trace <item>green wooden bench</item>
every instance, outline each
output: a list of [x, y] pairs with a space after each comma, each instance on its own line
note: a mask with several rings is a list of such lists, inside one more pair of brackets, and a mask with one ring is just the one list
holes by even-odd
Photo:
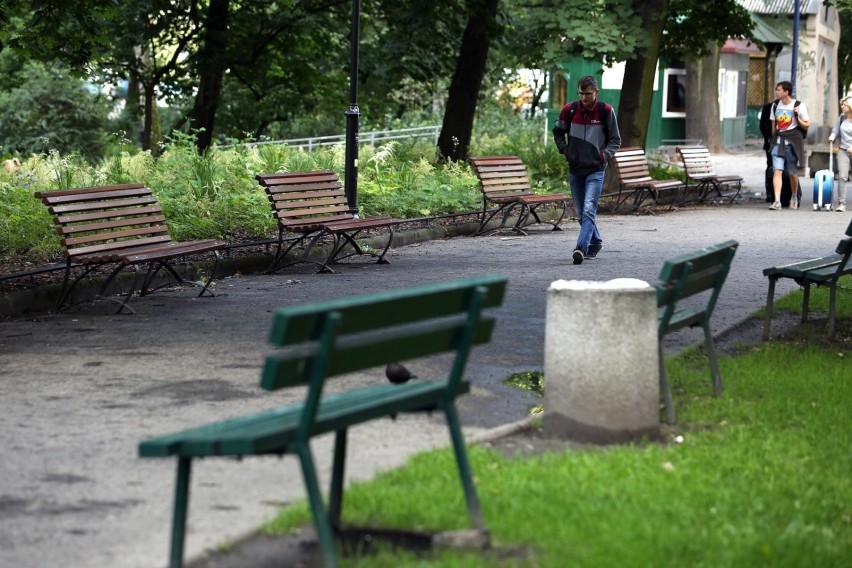
[[763, 274], [768, 277], [769, 283], [765, 315], [763, 337], [765, 341], [769, 339], [771, 321], [773, 314], [774, 298], [776, 282], [781, 278], [790, 278], [803, 287], [803, 297], [801, 321], [806, 322], [808, 318], [810, 289], [812, 285], [830, 287], [828, 322], [828, 337], [833, 339], [835, 330], [835, 314], [836, 294], [839, 280], [843, 276], [852, 274], [852, 262], [849, 257], [852, 253], [852, 222], [846, 232], [848, 236], [840, 241], [835, 250], [836, 254], [801, 262], [764, 269]]
[[[269, 341], [283, 349], [266, 357], [259, 386], [268, 390], [308, 385], [303, 402], [251, 415], [221, 421], [140, 442], [139, 455], [144, 458], [177, 457], [177, 469], [170, 557], [170, 567], [181, 567], [188, 507], [191, 460], [221, 455], [239, 459], [246, 456], [295, 454], [299, 461], [325, 565], [337, 566], [332, 529], [339, 526], [342, 504], [347, 435], [350, 426], [404, 412], [440, 411], [445, 413], [470, 518], [475, 529], [485, 530], [454, 400], [471, 387], [462, 377], [471, 346], [489, 342], [496, 320], [482, 315], [483, 310], [501, 305], [507, 280], [499, 276], [486, 276], [278, 309], [274, 315]], [[322, 392], [326, 379], [391, 363], [446, 352], [456, 353], [447, 378], [419, 379], [393, 385], [377, 372], [376, 385], [327, 395]], [[310, 438], [334, 431], [335, 435], [329, 506], [324, 505], [310, 448]]]
[[[705, 337], [705, 346], [709, 362], [715, 395], [722, 396], [722, 383], [717, 361], [714, 341], [710, 327], [710, 320], [719, 294], [727, 276], [738, 245], [737, 241], [730, 240], [666, 260], [659, 276], [660, 283], [655, 284], [658, 308], [660, 380], [664, 398], [667, 422], [672, 425], [676, 419], [663, 351], [662, 338], [669, 333], [685, 327], [702, 326]], [[684, 299], [701, 296], [695, 300], [680, 304]]]

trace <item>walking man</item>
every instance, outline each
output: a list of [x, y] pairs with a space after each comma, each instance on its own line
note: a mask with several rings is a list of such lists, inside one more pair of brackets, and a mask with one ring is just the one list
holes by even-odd
[[790, 208], [796, 210], [799, 206], [800, 192], [798, 174], [804, 167], [804, 133], [810, 125], [809, 118], [805, 104], [792, 98], [792, 83], [783, 80], [776, 85], [775, 93], [777, 98], [770, 116], [773, 126], [773, 144], [771, 152], [773, 164], [773, 179], [774, 201], [769, 210], [781, 210], [781, 204], [782, 176], [785, 169], [790, 179], [791, 185], [791, 195]]
[[575, 209], [580, 223], [580, 230], [572, 256], [573, 264], [580, 264], [586, 259], [595, 259], [602, 247], [602, 238], [596, 224], [597, 207], [603, 185], [605, 168], [608, 161], [620, 147], [621, 139], [614, 110], [611, 105], [598, 101], [598, 85], [594, 76], [583, 76], [578, 83], [578, 100], [564, 106], [552, 131], [557, 148], [567, 158], [569, 170], [569, 181]]

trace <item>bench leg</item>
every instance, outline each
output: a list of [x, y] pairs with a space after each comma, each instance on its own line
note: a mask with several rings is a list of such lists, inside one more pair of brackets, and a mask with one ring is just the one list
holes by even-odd
[[705, 348], [707, 353], [714, 390], [715, 397], [720, 397], [722, 394], [722, 382], [716, 353], [714, 340], [710, 329], [709, 322], [705, 321], [703, 325], [705, 338]]
[[774, 294], [777, 277], [773, 276], [769, 276], [769, 283], [764, 322], [763, 341], [768, 341], [770, 336], [770, 328], [773, 312], [774, 298]]
[[296, 449], [300, 462], [304, 481], [307, 492], [319, 543], [325, 566], [337, 568], [338, 564], [334, 544], [333, 535], [327, 512], [322, 500], [322, 497], [310, 448], [307, 443], [298, 443]]
[[185, 457], [179, 457], [178, 462], [177, 476], [175, 490], [169, 568], [181, 568], [183, 564], [183, 556], [185, 536], [185, 531], [189, 500], [189, 494], [191, 471], [191, 458]]
[[808, 320], [809, 305], [810, 287], [810, 283], [806, 281], [803, 285], [803, 299], [801, 319], [802, 324]]
[[672, 398], [670, 386], [666, 369], [664, 352], [663, 351], [662, 340], [660, 340], [658, 348], [659, 358], [659, 363], [660, 385], [662, 391], [666, 412], [666, 420], [667, 424], [672, 425], [675, 423], [675, 413]]
[[336, 431], [334, 451], [328, 515], [332, 527], [339, 527], [342, 509], [344, 479], [347, 439], [347, 429]]
[[472, 525], [475, 529], [485, 530], [481, 509], [473, 480], [471, 467], [468, 458], [463, 437], [461, 431], [457, 412], [454, 405], [451, 401], [444, 408], [459, 472]]
[[835, 309], [836, 303], [837, 279], [830, 285], [829, 311], [828, 318], [828, 338], [833, 340], [835, 332]]

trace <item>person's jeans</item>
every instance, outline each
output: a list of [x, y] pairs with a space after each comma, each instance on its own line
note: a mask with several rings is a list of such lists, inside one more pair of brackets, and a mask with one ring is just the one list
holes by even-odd
[[838, 183], [838, 195], [839, 205], [846, 205], [847, 191], [847, 182], [849, 177], [850, 167], [850, 156], [846, 150], [839, 149], [837, 153], [837, 157], [838, 175], [837, 179]]
[[580, 230], [575, 248], [580, 250], [587, 255], [590, 249], [596, 253], [602, 247], [602, 239], [596, 224], [596, 218], [598, 203], [602, 189], [604, 174], [603, 170], [586, 175], [574, 175], [569, 173], [569, 179], [574, 205], [580, 224]]

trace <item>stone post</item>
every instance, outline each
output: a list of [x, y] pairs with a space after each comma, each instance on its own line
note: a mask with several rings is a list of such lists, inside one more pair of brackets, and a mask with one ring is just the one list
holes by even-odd
[[656, 292], [647, 282], [633, 279], [618, 279], [607, 282], [571, 281], [561, 280], [552, 283], [548, 291], [545, 342], [545, 378], [543, 428], [547, 435], [600, 444], [637, 440], [646, 437], [657, 439], [660, 435], [659, 363]]

